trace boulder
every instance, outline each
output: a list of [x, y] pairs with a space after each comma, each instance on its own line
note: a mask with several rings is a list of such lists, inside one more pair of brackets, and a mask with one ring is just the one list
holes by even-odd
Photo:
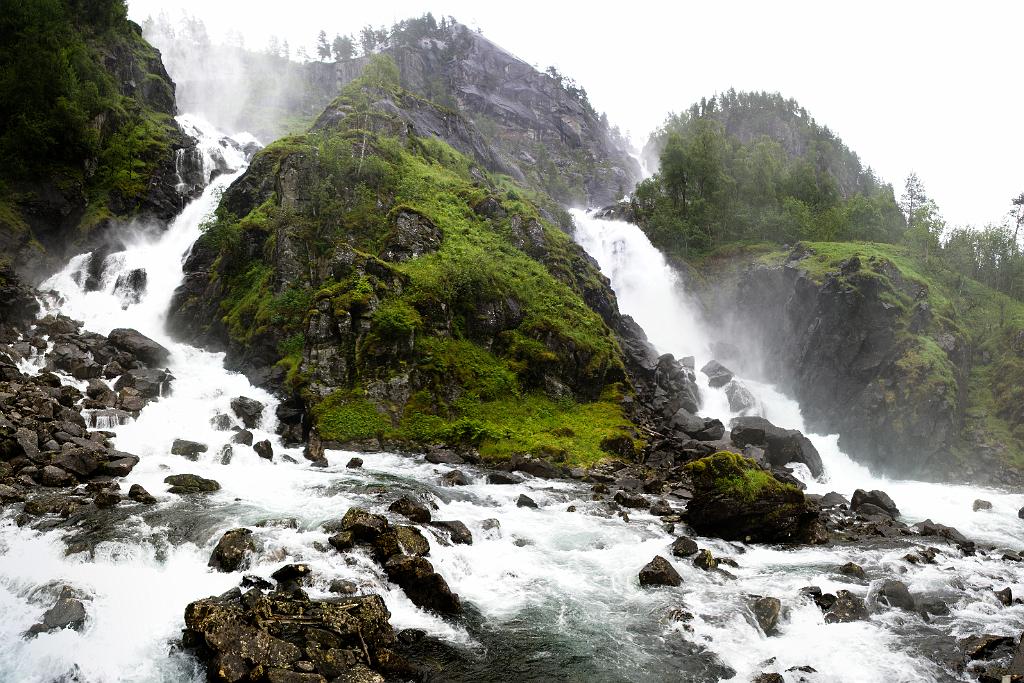
[[765, 456], [769, 464], [778, 467], [782, 467], [792, 462], [797, 462], [806, 465], [814, 477], [820, 477], [824, 471], [822, 460], [816, 448], [810, 440], [798, 430], [779, 428], [761, 416], [746, 416], [733, 419], [730, 439], [735, 446], [742, 448], [748, 445], [758, 446], [765, 449]]
[[429, 554], [430, 550], [429, 542], [420, 530], [415, 527], [406, 525], [396, 525], [395, 530], [400, 547], [408, 555], [425, 556]]
[[357, 667], [379, 667], [385, 662], [395, 662], [394, 648], [396, 643], [387, 608], [379, 595], [336, 597], [324, 601], [312, 600], [301, 590], [282, 590], [282, 584], [277, 591], [265, 594], [257, 586], [242, 594], [237, 588], [220, 597], [212, 597], [190, 603], [185, 611], [184, 645], [195, 648], [196, 654], [206, 662], [209, 680], [224, 683], [247, 680], [277, 683], [318, 683], [347, 675]]
[[247, 429], [251, 429], [256, 428], [260, 424], [265, 406], [262, 402], [243, 396], [239, 396], [232, 399], [230, 403], [231, 409], [242, 422]]
[[531, 498], [522, 493], [518, 498], [516, 503], [517, 507], [538, 508], [538, 504]]
[[463, 486], [471, 484], [471, 480], [460, 470], [452, 470], [442, 476], [441, 483], [446, 486]]
[[782, 604], [779, 599], [772, 597], [757, 597], [750, 605], [751, 610], [761, 630], [767, 635], [772, 635], [776, 632], [779, 619], [781, 614]]
[[878, 592], [877, 600], [881, 604], [911, 612], [916, 611], [916, 604], [906, 585], [901, 581], [889, 579], [884, 581]]
[[222, 431], [228, 431], [234, 426], [234, 422], [228, 414], [219, 413], [210, 419], [210, 424], [216, 429]]
[[430, 511], [425, 504], [408, 496], [403, 496], [391, 504], [388, 509], [413, 521], [419, 523], [427, 523], [431, 521], [431, 515]]
[[75, 630], [81, 630], [85, 623], [87, 614], [83, 603], [72, 588], [64, 585], [54, 605], [43, 614], [42, 621], [29, 629], [29, 634], [34, 635], [69, 628]]
[[616, 503], [624, 507], [636, 509], [643, 509], [648, 507], [647, 499], [643, 495], [627, 493], [626, 491], [620, 490], [614, 494], [613, 499]]
[[669, 422], [670, 426], [674, 429], [686, 433], [687, 435], [701, 431], [704, 427], [704, 423], [703, 419], [695, 415], [684, 408], [680, 408], [672, 416]]
[[51, 465], [46, 465], [40, 471], [37, 477], [39, 481], [43, 486], [52, 487], [64, 487], [71, 486], [77, 483], [76, 479], [73, 475], [58, 467]]
[[819, 503], [822, 508], [837, 507], [849, 507], [850, 501], [840, 494], [833, 491], [825, 494], [821, 499]]
[[352, 457], [346, 464], [346, 468], [351, 469], [357, 469], [362, 468], [364, 462], [362, 458], [358, 457]]
[[863, 568], [857, 564], [852, 562], [848, 562], [840, 567], [836, 570], [841, 574], [863, 580], [866, 579], [866, 574]]
[[95, 493], [93, 499], [96, 506], [102, 509], [111, 508], [119, 504], [122, 500], [121, 494], [116, 490], [108, 488], [103, 488]]
[[386, 518], [381, 515], [372, 514], [361, 508], [351, 507], [342, 518], [340, 526], [341, 530], [351, 533], [355, 540], [366, 542], [373, 541], [381, 534], [389, 530], [390, 526]]
[[974, 512], [980, 511], [984, 511], [991, 510], [993, 507], [992, 503], [989, 501], [981, 499], [976, 499], [973, 503], [972, 508]]
[[458, 596], [452, 592], [443, 577], [435, 571], [431, 563], [422, 557], [403, 555], [392, 556], [385, 564], [384, 568], [389, 580], [401, 587], [412, 602], [418, 606], [444, 614], [457, 614], [463, 610]]
[[719, 452], [687, 464], [684, 468], [693, 482], [693, 496], [687, 506], [686, 517], [697, 534], [747, 542], [807, 542], [815, 536], [819, 509], [805, 499], [804, 495], [797, 487], [783, 483], [745, 457], [730, 452]]
[[703, 428], [691, 434], [694, 439], [698, 441], [718, 441], [722, 439], [725, 433], [725, 428], [720, 420], [713, 418], [708, 418], [703, 421]]
[[[823, 609], [826, 623], [845, 623], [868, 619], [868, 612], [864, 600], [845, 590], [840, 590], [827, 602], [831, 603], [827, 608]], [[819, 602], [819, 608], [823, 604]]]
[[172, 485], [168, 492], [181, 495], [188, 494], [207, 493], [220, 490], [220, 486], [218, 482], [198, 476], [194, 474], [180, 474], [166, 477], [163, 482]]
[[144, 504], [153, 504], [157, 502], [155, 498], [143, 487], [139, 484], [133, 484], [130, 488], [128, 494], [129, 499]]
[[102, 474], [113, 477], [122, 477], [127, 476], [138, 463], [140, 459], [136, 456], [119, 452], [114, 452], [115, 457], [102, 464], [100, 470]]
[[448, 532], [453, 543], [458, 544], [472, 545], [473, 541], [472, 534], [463, 522], [456, 520], [450, 521], [439, 521], [433, 522], [433, 526], [444, 529]]
[[639, 571], [639, 582], [641, 587], [658, 586], [677, 586], [681, 585], [682, 581], [681, 577], [672, 565], [664, 558], [660, 556], [656, 556]]
[[246, 429], [243, 429], [236, 432], [234, 436], [231, 439], [231, 443], [241, 445], [252, 446], [254, 441], [254, 436], [252, 432]]
[[257, 551], [257, 546], [251, 530], [246, 528], [235, 528], [224, 533], [215, 547], [207, 565], [221, 572], [234, 572], [245, 567], [249, 555]]
[[259, 457], [268, 460], [273, 460], [273, 448], [269, 440], [263, 440], [253, 444], [252, 448]]
[[178, 455], [190, 460], [197, 460], [199, 454], [207, 452], [208, 446], [202, 443], [178, 438], [173, 441], [170, 452], [174, 455]]
[[692, 561], [694, 566], [704, 571], [710, 571], [716, 569], [719, 563], [714, 557], [710, 550], [702, 549], [697, 552]]
[[714, 388], [722, 387], [729, 383], [734, 378], [734, 373], [717, 361], [713, 360], [703, 366], [700, 371], [708, 377], [710, 386]]
[[1013, 603], [1013, 597], [1011, 587], [1007, 587], [1001, 590], [994, 591], [995, 596], [1002, 606], [1011, 606]]
[[730, 409], [733, 413], [740, 414], [744, 414], [753, 411], [757, 408], [757, 401], [755, 396], [741, 383], [734, 379], [725, 385], [725, 390], [728, 400]]
[[107, 335], [108, 340], [116, 347], [130, 354], [143, 363], [151, 367], [161, 366], [167, 363], [171, 353], [168, 349], [134, 329], [126, 328], [116, 328]]
[[503, 472], [492, 472], [487, 475], [486, 479], [488, 484], [499, 485], [515, 485], [523, 482], [523, 478]]
[[955, 528], [934, 522], [929, 519], [927, 519], [912, 526], [913, 529], [923, 536], [931, 536], [944, 538], [954, 543], [961, 544], [969, 543], [968, 539], [960, 532]]
[[101, 467], [102, 461], [95, 449], [85, 448], [79, 448], [63, 449], [50, 457], [50, 465], [73, 474], [81, 479], [89, 478]]
[[684, 536], [680, 536], [671, 544], [671, 552], [676, 557], [682, 558], [694, 555], [698, 552], [698, 547], [696, 542], [688, 537]]
[[465, 463], [463, 458], [453, 451], [446, 449], [437, 449], [429, 451], [425, 456], [426, 461], [433, 464], [445, 464], [460, 465]]
[[871, 504], [883, 510], [894, 518], [899, 516], [900, 512], [898, 508], [889, 496], [884, 492], [879, 490], [865, 491], [862, 489], [857, 489], [852, 496], [850, 510], [855, 511], [864, 504]]

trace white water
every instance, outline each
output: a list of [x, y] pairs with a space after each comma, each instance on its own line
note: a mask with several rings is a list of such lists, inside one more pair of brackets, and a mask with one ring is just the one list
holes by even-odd
[[[658, 352], [695, 357], [702, 397], [701, 414], [718, 417], [726, 423], [734, 417], [723, 389], [712, 389], [699, 369], [712, 358], [712, 342], [698, 305], [690, 298], [680, 277], [638, 227], [624, 221], [598, 219], [581, 210], [573, 210], [577, 242], [598, 262], [603, 273], [610, 279], [622, 312], [631, 315], [643, 328]], [[948, 485], [888, 479], [874, 475], [838, 448], [838, 435], [813, 435], [805, 427], [798, 404], [770, 385], [743, 378], [743, 384], [757, 397], [763, 416], [778, 425], [807, 432], [821, 454], [826, 470], [821, 482], [813, 480], [804, 469], [796, 468], [811, 493], [839, 492], [849, 497], [856, 488], [885, 490], [898, 502], [904, 521], [911, 524], [929, 518], [958, 528], [969, 538], [1015, 549], [1024, 547], [1023, 523], [1016, 514], [1024, 503], [1024, 495], [968, 485]], [[781, 661], [788, 647], [795, 654], [813, 652], [807, 663], [829, 673], [829, 680], [931, 680], [932, 672], [915, 679], [914, 669], [927, 666], [910, 662], [885, 627], [885, 622], [822, 626], [820, 613], [809, 603], [792, 614], [790, 624], [762, 650], [745, 637], [736, 639], [724, 659], [737, 670], [754, 671], [759, 657], [778, 656]], [[826, 590], [841, 587], [815, 575], [824, 567], [834, 567], [851, 559], [865, 566], [885, 567], [900, 572], [908, 568], [900, 559], [905, 552], [857, 552], [811, 549], [782, 552], [754, 547], [740, 559], [745, 568], [754, 560], [757, 589], [778, 595], [795, 593], [800, 586], [812, 583]], [[1013, 585], [1015, 595], [1024, 575], [1017, 567], [968, 558], [947, 558], [940, 569], [910, 567], [904, 579], [912, 590], [936, 591], [953, 575], [984, 586], [999, 579]], [[1024, 620], [1020, 606], [1001, 611], [990, 599], [977, 603], [964, 602], [954, 612], [958, 633], [969, 633], [971, 625], [1018, 635]], [[704, 628], [713, 643], [721, 644], [743, 630], [732, 623], [717, 627], [705, 622]], [[971, 511], [974, 499], [991, 500], [994, 509], [985, 513]]]
[[[1000, 608], [990, 589], [1022, 586], [1024, 573], [1004, 563], [946, 553], [935, 566], [905, 566], [902, 550], [743, 547], [703, 538], [700, 545], [739, 560], [735, 581], [674, 561], [685, 582], [679, 589], [640, 590], [636, 571], [655, 554], [666, 555], [672, 539], [652, 515], [632, 512], [630, 523], [611, 514], [581, 484], [531, 479], [514, 486], [488, 486], [473, 468], [460, 468], [477, 479], [470, 487], [439, 487], [439, 476], [453, 468], [389, 454], [368, 454], [360, 471], [343, 466], [351, 454], [330, 451], [331, 468], [310, 468], [297, 450], [284, 449], [274, 433], [276, 399], [223, 368], [223, 356], [174, 342], [164, 331], [168, 304], [181, 276], [181, 262], [232, 176], [221, 175], [160, 235], [139, 233], [124, 252], [109, 257], [102, 291], [85, 293], [79, 284], [87, 256], [77, 257], [46, 283], [60, 294], [49, 305], [103, 334], [120, 325], [136, 328], [171, 349], [172, 393], [147, 406], [137, 420], [114, 427], [116, 446], [142, 458], [121, 489], [139, 482], [160, 500], [151, 508], [128, 502], [99, 514], [99, 532], [87, 526], [44, 532], [16, 526], [10, 511], [0, 521], [0, 680], [5, 683], [199, 681], [205, 676], [192, 658], [173, 649], [187, 602], [237, 586], [240, 574], [220, 574], [206, 567], [212, 547], [227, 528], [252, 527], [264, 548], [250, 572], [266, 577], [287, 561], [307, 561], [316, 572], [311, 594], [323, 597], [332, 578], [353, 580], [361, 591], [382, 593], [397, 628], [420, 627], [465, 651], [466, 670], [444, 672], [446, 678], [477, 681], [532, 680], [652, 681], [700, 680], [683, 640], [706, 646], [737, 671], [736, 681], [746, 681], [755, 673], [811, 664], [825, 681], [925, 681], [943, 677], [906, 642], [927, 628], [915, 618], [879, 612], [870, 622], [825, 626], [820, 610], [797, 594], [806, 584], [867, 594], [870, 586], [847, 583], [833, 568], [851, 559], [862, 564], [873, 579], [900, 573], [916, 593], [951, 593], [953, 616], [941, 631], [961, 635], [981, 631], [1012, 633], [1024, 627], [1021, 608]], [[467, 605], [470, 617], [449, 621], [414, 607], [366, 555], [343, 556], [328, 547], [320, 523], [340, 518], [352, 504], [382, 512], [401, 491], [423, 496], [438, 504], [434, 519], [462, 519], [475, 536], [472, 546], [449, 546], [428, 530], [433, 564]], [[632, 225], [590, 220], [578, 213], [579, 238], [613, 281], [623, 310], [635, 316], [660, 350], [707, 359], [709, 350], [699, 319], [661, 257]], [[816, 490], [883, 487], [890, 492], [909, 518], [930, 516], [978, 538], [1018, 548], [1016, 510], [1023, 498], [980, 489], [877, 480], [838, 451], [834, 437], [815, 437], [832, 481], [811, 486]], [[241, 394], [268, 404], [255, 440], [270, 439], [276, 456], [270, 463], [237, 444], [230, 465], [220, 465], [220, 450], [232, 433], [215, 431], [208, 421]], [[88, 594], [86, 628], [21, 638], [53, 601], [58, 585], [67, 583]], [[779, 596], [790, 611], [779, 636], [766, 638], [754, 624], [746, 607], [750, 594]], [[761, 399], [767, 417], [778, 424], [802, 428], [798, 406], [768, 386], [746, 383]], [[167, 494], [164, 476], [187, 471], [219, 481], [222, 490], [198, 499]], [[113, 289], [117, 274], [144, 267], [149, 283], [140, 302], [128, 305]], [[170, 442], [179, 437], [201, 441], [210, 447], [195, 463], [169, 454]], [[704, 387], [706, 413], [725, 417], [729, 410], [720, 393]], [[682, 607], [695, 614], [690, 634], [667, 618], [669, 610]], [[992, 513], [970, 513], [972, 499], [985, 496], [996, 504]], [[65, 541], [92, 540], [94, 550], [65, 555]], [[514, 502], [521, 492], [534, 497], [542, 509], [517, 508]], [[968, 590], [954, 594], [947, 586], [958, 577]], [[209, 133], [203, 143], [221, 148], [219, 133]], [[487, 519], [500, 520], [500, 530], [484, 530]]]

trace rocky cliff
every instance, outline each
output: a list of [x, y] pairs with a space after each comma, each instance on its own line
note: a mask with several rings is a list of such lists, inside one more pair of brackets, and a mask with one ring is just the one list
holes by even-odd
[[720, 333], [719, 353], [729, 362], [781, 384], [801, 402], [808, 425], [822, 433], [840, 433], [840, 445], [856, 459], [886, 473], [899, 476], [997, 482], [1020, 479], [1023, 428], [1006, 385], [1020, 375], [1021, 354], [1005, 341], [1021, 330], [1020, 306], [977, 284], [943, 271], [937, 263], [925, 264], [903, 247], [862, 243], [806, 243], [791, 251], [739, 249], [707, 259], [702, 266], [705, 301]]
[[[584, 90], [555, 73], [542, 73], [457, 21], [428, 27], [415, 20], [396, 24], [377, 50], [392, 57], [400, 69], [401, 84], [406, 90], [465, 117], [495, 151], [495, 156], [479, 160], [488, 171], [509, 175], [519, 183], [547, 193], [563, 204], [602, 205], [618, 200], [640, 179], [641, 172], [624, 139], [593, 109]], [[361, 74], [370, 59], [369, 55], [335, 63], [295, 63], [288, 60], [204, 45], [182, 46], [180, 37], [164, 35], [154, 30], [150, 36], [173, 55], [168, 63], [172, 73], [181, 72], [184, 79], [180, 101], [190, 111], [202, 111], [216, 124], [232, 129], [243, 128], [271, 140], [296, 129], [296, 122], [309, 122], [350, 82]], [[236, 93], [236, 97], [222, 97], [223, 92]]]
[[68, 255], [105, 242], [111, 226], [127, 218], [167, 220], [181, 209], [184, 197], [178, 192], [178, 160], [193, 157], [186, 152], [196, 144], [175, 123], [174, 85], [164, 69], [159, 53], [141, 38], [141, 28], [125, 19], [123, 3], [102, 1], [86, 9], [75, 3], [48, 3], [44, 12], [33, 1], [15, 5], [6, 20], [15, 39], [4, 42], [2, 60], [7, 69], [0, 94], [0, 146], [5, 162], [0, 173], [0, 250], [31, 278], [45, 274]]

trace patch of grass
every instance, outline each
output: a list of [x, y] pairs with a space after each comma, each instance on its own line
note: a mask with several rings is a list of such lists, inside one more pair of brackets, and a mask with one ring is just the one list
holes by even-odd
[[378, 411], [376, 406], [357, 391], [337, 390], [313, 407], [312, 414], [314, 425], [322, 438], [331, 441], [345, 442], [373, 438], [384, 435], [389, 429], [391, 424], [387, 416]]
[[763, 470], [753, 461], [741, 455], [725, 451], [721, 451], [689, 463], [685, 467], [697, 487], [712, 489], [718, 494], [750, 503], [762, 498], [785, 493], [800, 492], [795, 486], [778, 481], [769, 473]]

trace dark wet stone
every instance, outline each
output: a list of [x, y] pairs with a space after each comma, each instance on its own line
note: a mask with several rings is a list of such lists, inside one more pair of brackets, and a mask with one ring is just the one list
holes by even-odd
[[254, 440], [254, 436], [252, 432], [246, 429], [237, 431], [231, 439], [231, 443], [241, 445], [252, 446]]
[[143, 487], [139, 484], [133, 484], [130, 488], [128, 494], [129, 499], [144, 504], [153, 504], [157, 502], [155, 497], [154, 497]]
[[208, 451], [208, 446], [202, 443], [178, 438], [174, 440], [171, 447], [171, 454], [181, 456], [191, 460], [196, 460], [199, 454]]
[[78, 597], [73, 589], [68, 586], [64, 586], [54, 605], [43, 614], [42, 622], [31, 627], [28, 632], [33, 635], [69, 628], [79, 631], [84, 626], [87, 616], [84, 604]]
[[751, 610], [761, 630], [767, 635], [773, 635], [776, 631], [782, 608], [782, 604], [779, 599], [772, 597], [758, 597], [751, 604]]
[[538, 508], [538, 504], [531, 498], [522, 493], [518, 498], [516, 503], [517, 507]]
[[422, 557], [395, 555], [385, 563], [384, 567], [390, 581], [400, 586], [412, 602], [418, 606], [445, 614], [456, 614], [463, 610], [458, 596], [452, 592], [443, 577], [435, 571], [431, 563]]
[[1001, 590], [994, 591], [996, 597], [1003, 606], [1009, 606], [1013, 604], [1013, 599], [1011, 587], [1007, 587]]
[[441, 481], [442, 484], [448, 486], [463, 486], [468, 485], [472, 482], [461, 470], [453, 470], [442, 476]]
[[431, 515], [430, 511], [424, 503], [408, 496], [403, 496], [391, 504], [388, 509], [413, 521], [419, 523], [427, 523], [431, 521]]
[[233, 411], [247, 429], [252, 429], [259, 426], [265, 406], [262, 402], [244, 396], [240, 396], [231, 400], [230, 405]]
[[660, 556], [656, 556], [639, 571], [639, 582], [641, 587], [656, 586], [679, 586], [682, 582], [681, 577], [672, 565], [664, 558]]
[[825, 611], [825, 623], [846, 623], [861, 620], [867, 620], [869, 615], [864, 600], [845, 590], [840, 590], [834, 595], [828, 594], [822, 595], [814, 601]]
[[474, 542], [470, 531], [462, 521], [455, 520], [449, 521], [439, 521], [433, 522], [433, 526], [447, 530], [453, 543], [470, 545]]
[[178, 494], [184, 494], [207, 493], [216, 491], [221, 489], [219, 483], [213, 480], [207, 479], [194, 474], [181, 474], [179, 475], [172, 475], [165, 478], [164, 482], [172, 485], [168, 492]]
[[839, 567], [837, 571], [842, 574], [860, 579], [866, 579], [866, 574], [863, 568], [859, 565], [853, 562], [849, 562]]
[[273, 459], [273, 447], [269, 440], [263, 440], [253, 444], [252, 448], [258, 456], [269, 461]]
[[395, 531], [399, 545], [403, 551], [410, 555], [425, 556], [429, 554], [430, 550], [429, 542], [420, 530], [414, 527], [406, 525], [396, 525]]
[[973, 502], [972, 508], [974, 512], [980, 511], [984, 511], [991, 510], [993, 506], [991, 502], [986, 500], [978, 499]]
[[522, 483], [523, 481], [522, 477], [502, 472], [492, 472], [486, 476], [487, 483], [495, 485], [512, 485]]
[[673, 555], [680, 558], [694, 556], [699, 550], [697, 543], [688, 537], [684, 536], [680, 536], [671, 544], [671, 551]]
[[97, 492], [94, 496], [93, 500], [97, 507], [102, 508], [111, 508], [117, 505], [122, 501], [122, 497], [120, 493], [112, 489], [106, 488]]
[[710, 551], [706, 549], [700, 549], [692, 561], [694, 566], [705, 571], [710, 571], [718, 567], [718, 561], [715, 559]]
[[257, 546], [251, 530], [246, 528], [235, 528], [224, 533], [212, 552], [208, 565], [221, 572], [234, 572], [242, 568], [247, 561], [250, 554], [256, 552]]
[[866, 491], [862, 489], [858, 489], [854, 492], [851, 502], [850, 509], [856, 512], [861, 505], [866, 503], [871, 504], [885, 511], [894, 518], [900, 515], [899, 509], [889, 496], [883, 491], [878, 490]]
[[891, 607], [913, 612], [916, 610], [916, 604], [906, 585], [901, 581], [889, 579], [883, 582], [878, 594], [878, 601]]
[[364, 462], [361, 458], [357, 457], [353, 457], [346, 463], [346, 467], [350, 469], [355, 469], [362, 468]]

